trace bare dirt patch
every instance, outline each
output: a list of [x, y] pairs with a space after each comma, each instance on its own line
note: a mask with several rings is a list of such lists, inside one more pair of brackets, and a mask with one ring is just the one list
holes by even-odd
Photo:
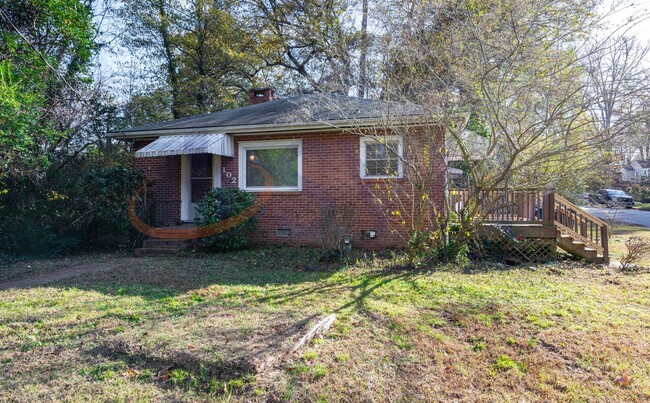
[[115, 268], [124, 266], [135, 261], [133, 258], [124, 258], [111, 260], [99, 263], [89, 263], [77, 265], [70, 267], [41, 274], [33, 275], [14, 280], [0, 282], [0, 290], [7, 290], [13, 288], [22, 288], [38, 286], [58, 281], [88, 273], [96, 273], [110, 270]]

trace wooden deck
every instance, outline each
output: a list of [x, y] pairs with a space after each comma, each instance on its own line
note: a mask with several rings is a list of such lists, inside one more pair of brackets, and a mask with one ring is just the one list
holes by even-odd
[[[498, 189], [479, 194], [480, 206], [477, 210], [482, 218], [484, 226], [482, 232], [487, 235], [493, 234], [499, 226], [507, 226], [510, 233], [517, 237], [541, 239], [555, 239], [556, 245], [568, 252], [594, 262], [609, 263], [609, 227], [604, 221], [588, 213], [552, 191], [544, 190], [524, 190]], [[460, 215], [469, 206], [469, 195], [467, 191], [455, 190], [450, 193], [450, 208]]]

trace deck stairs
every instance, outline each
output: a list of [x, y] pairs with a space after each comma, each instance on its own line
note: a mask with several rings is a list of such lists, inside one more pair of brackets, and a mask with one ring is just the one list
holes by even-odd
[[602, 263], [603, 257], [599, 255], [597, 250], [589, 246], [580, 240], [575, 240], [571, 235], [565, 234], [558, 230], [557, 233], [557, 243], [558, 247], [571, 254], [585, 259], [585, 260], [597, 263]]
[[558, 195], [554, 195], [554, 209], [553, 213], [554, 223], [556, 230], [556, 242], [558, 247], [571, 254], [585, 259], [585, 260], [596, 263], [609, 263], [608, 242], [608, 226], [605, 222]]

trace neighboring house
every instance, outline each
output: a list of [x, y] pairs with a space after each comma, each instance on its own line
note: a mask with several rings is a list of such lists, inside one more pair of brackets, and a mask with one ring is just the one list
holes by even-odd
[[625, 165], [621, 166], [621, 179], [628, 182], [641, 181], [650, 179], [650, 160], [636, 160], [632, 161], [630, 165]]
[[634, 169], [638, 176], [644, 179], [650, 177], [650, 160], [635, 160], [637, 161], [632, 161], [631, 165], [633, 169]]
[[[386, 176], [404, 182], [405, 171], [400, 157], [408, 158], [404, 139], [391, 133], [378, 132], [378, 128], [386, 127], [388, 112], [402, 122], [400, 127], [417, 127], [418, 118], [421, 114], [417, 108], [375, 101], [331, 95], [306, 95], [275, 100], [271, 89], [250, 91], [251, 106], [138, 127], [110, 134], [116, 139], [132, 141], [135, 152], [135, 166], [153, 181], [156, 226], [170, 226], [193, 221], [196, 204], [210, 187], [236, 187], [267, 196], [263, 209], [258, 215], [252, 239], [257, 244], [317, 245], [321, 235], [322, 210], [332, 205], [345, 206], [354, 212], [351, 233], [354, 245], [369, 248], [381, 248], [404, 245], [403, 235], [389, 229], [385, 215], [388, 206], [378, 206], [373, 194], [386, 186]], [[440, 157], [440, 174], [434, 179], [432, 200], [440, 206], [444, 205], [444, 163]], [[256, 169], [256, 164], [263, 166], [272, 175], [273, 183], [268, 184]], [[399, 157], [388, 151], [385, 142], [398, 152]], [[368, 132], [376, 135], [359, 135]]]
[[[481, 136], [470, 130], [463, 130], [459, 135], [457, 139], [451, 138], [449, 135], [445, 140], [445, 144], [447, 171], [449, 178], [454, 182], [457, 187], [462, 188], [467, 187], [466, 178], [466, 171], [462, 168], [466, 166], [466, 159], [473, 161], [478, 161], [486, 158], [488, 146], [488, 140]], [[462, 142], [468, 155], [463, 156], [459, 149], [458, 145], [458, 141]]]
[[631, 165], [621, 165], [621, 180], [625, 182], [631, 182], [636, 181], [639, 179], [638, 175], [634, 169]]

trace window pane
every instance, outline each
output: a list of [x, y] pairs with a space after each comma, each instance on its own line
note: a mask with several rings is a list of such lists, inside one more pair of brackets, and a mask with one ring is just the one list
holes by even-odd
[[383, 144], [369, 140], [366, 144], [366, 176], [394, 176], [398, 175], [399, 158], [398, 153], [398, 149], [399, 145], [397, 141], [388, 141]]
[[381, 159], [385, 153], [385, 149], [384, 151], [385, 146], [381, 144], [375, 143], [370, 143], [366, 145], [366, 155], [367, 159], [372, 160]]
[[389, 160], [381, 161], [367, 161], [366, 168], [366, 176], [394, 176], [398, 175], [398, 160], [394, 159]]
[[194, 178], [199, 177], [212, 177], [212, 154], [194, 154], [190, 155], [191, 163], [191, 172], [190, 176]]
[[208, 191], [212, 188], [212, 179], [210, 178], [208, 179], [191, 179], [191, 203], [197, 203], [201, 201], [205, 196]]
[[246, 151], [246, 187], [267, 187], [264, 177], [259, 168], [267, 169], [272, 179], [271, 187], [298, 187], [298, 147], [290, 148], [247, 150]]

